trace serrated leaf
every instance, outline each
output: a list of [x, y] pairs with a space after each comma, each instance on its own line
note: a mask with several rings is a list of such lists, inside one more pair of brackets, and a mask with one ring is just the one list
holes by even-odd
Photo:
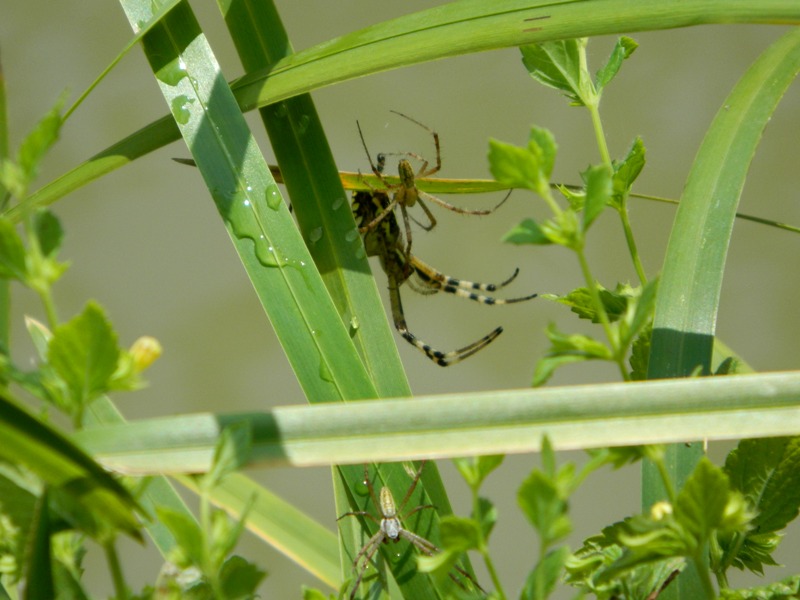
[[564, 565], [570, 554], [569, 549], [563, 546], [549, 552], [538, 562], [536, 566], [529, 575], [520, 596], [524, 600], [545, 600], [554, 590], [560, 578]]
[[8, 279], [15, 279], [21, 281], [25, 281], [27, 275], [26, 258], [25, 260], [26, 253], [22, 240], [13, 224], [8, 220], [4, 218], [0, 218], [0, 277]]
[[611, 172], [604, 164], [598, 166], [590, 167], [585, 174], [586, 182], [586, 195], [583, 216], [583, 231], [586, 233], [594, 221], [602, 212], [608, 204], [611, 198], [612, 187]]
[[691, 532], [698, 547], [704, 543], [713, 531], [722, 525], [731, 491], [728, 478], [722, 470], [711, 463], [705, 456], [698, 463], [695, 469], [678, 495], [675, 507], [675, 518], [687, 531]]
[[643, 381], [647, 379], [647, 374], [650, 351], [650, 344], [652, 336], [652, 325], [649, 325], [634, 341], [632, 345], [632, 349], [629, 361], [631, 368], [631, 381]]
[[779, 582], [768, 585], [736, 590], [726, 589], [720, 590], [720, 598], [723, 600], [796, 600], [800, 594], [800, 575], [794, 575]]
[[503, 236], [502, 241], [507, 243], [518, 244], [547, 245], [555, 243], [547, 237], [547, 235], [537, 222], [532, 219], [525, 219], [509, 231]]
[[730, 479], [732, 487], [741, 492], [758, 512], [753, 522], [754, 531], [758, 533], [767, 533], [780, 530], [797, 517], [800, 504], [800, 437], [793, 438], [775, 438], [744, 440], [727, 457], [724, 470]]
[[528, 189], [536, 191], [540, 188], [537, 184], [540, 177], [540, 168], [535, 156], [525, 149], [490, 138], [488, 156], [491, 173], [496, 180], [510, 187]]
[[231, 599], [248, 598], [255, 597], [256, 590], [261, 581], [266, 577], [267, 573], [254, 564], [239, 556], [231, 556], [223, 564], [219, 574], [220, 584], [225, 595], [225, 598]]
[[[630, 300], [637, 292], [628, 285], [618, 284], [615, 290], [608, 290], [598, 284], [598, 293], [604, 309], [611, 323], [617, 321], [626, 311]], [[573, 312], [583, 319], [589, 319], [594, 323], [600, 322], [594, 301], [588, 288], [582, 287], [573, 290], [564, 296], [558, 297], [555, 301], [570, 307]]]
[[580, 62], [580, 41], [575, 39], [548, 42], [521, 46], [522, 61], [532, 78], [547, 86], [564, 92], [576, 106], [583, 104], [581, 97], [584, 86], [582, 80], [583, 76]]
[[68, 322], [55, 328], [48, 349], [48, 362], [53, 369], [66, 384], [70, 392], [72, 405], [71, 409], [77, 413], [90, 401], [109, 389], [111, 379], [117, 367], [119, 352], [116, 335], [100, 306], [90, 301], [82, 313]]
[[596, 74], [595, 81], [596, 89], [600, 92], [616, 76], [620, 69], [624, 60], [630, 57], [633, 52], [638, 48], [638, 43], [630, 37], [623, 36], [618, 39], [613, 50], [606, 63]]
[[536, 387], [544, 385], [552, 376], [555, 371], [562, 366], [585, 361], [591, 359], [583, 355], [558, 355], [554, 356], [547, 356], [537, 361], [531, 386]]
[[627, 346], [632, 338], [638, 336], [640, 332], [652, 322], [657, 296], [659, 278], [654, 278], [647, 282], [639, 291], [635, 300], [633, 308], [633, 313], [629, 319], [626, 319], [626, 327], [625, 334], [622, 339], [622, 343]]
[[602, 359], [607, 360], [611, 358], [611, 353], [607, 346], [602, 343], [582, 334], [566, 334], [558, 330], [554, 324], [549, 324], [546, 330], [546, 334], [552, 346], [548, 352], [549, 356], [554, 356], [566, 354], [573, 355], [577, 355], [593, 359]]
[[613, 163], [614, 171], [612, 178], [612, 186], [614, 199], [613, 204], [618, 209], [622, 209], [622, 201], [626, 198], [630, 191], [633, 184], [640, 174], [646, 163], [646, 149], [641, 139], [638, 136], [634, 141], [626, 156], [622, 161]]

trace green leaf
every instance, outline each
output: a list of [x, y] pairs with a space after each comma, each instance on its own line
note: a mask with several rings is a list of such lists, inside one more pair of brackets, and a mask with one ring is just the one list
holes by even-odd
[[565, 545], [549, 552], [537, 563], [535, 567], [528, 576], [520, 596], [524, 600], [545, 600], [555, 589], [556, 585], [560, 579], [563, 568], [567, 560], [571, 556], [569, 550]]
[[631, 381], [643, 381], [647, 379], [647, 374], [650, 351], [650, 344], [652, 333], [652, 326], [649, 326], [633, 340], [631, 355], [629, 360], [631, 368]]
[[456, 458], [452, 460], [461, 474], [471, 489], [477, 491], [481, 486], [486, 477], [493, 471], [501, 465], [505, 457], [504, 455], [489, 455], [466, 458]]
[[529, 189], [535, 192], [541, 197], [546, 197], [550, 194], [549, 183], [555, 160], [557, 148], [553, 135], [545, 129], [532, 127], [526, 148], [522, 148], [493, 139], [489, 141], [489, 155], [490, 171], [496, 180], [510, 187]]
[[26, 254], [22, 240], [13, 224], [7, 218], [0, 218], [0, 277], [10, 279], [16, 279], [20, 281], [25, 281], [27, 277]]
[[[3, 442], [0, 446], [0, 457], [14, 464], [23, 464], [49, 485], [53, 494], [60, 493], [71, 496], [87, 515], [92, 515], [95, 521], [109, 524], [108, 529], [121, 529], [136, 539], [140, 539], [139, 524], [132, 510], [141, 510], [128, 491], [97, 463], [55, 429], [42, 423], [2, 396], [0, 400], [0, 438]], [[89, 531], [90, 536], [105, 532]]]
[[554, 243], [548, 237], [542, 228], [532, 219], [525, 219], [509, 231], [503, 236], [502, 241], [508, 243], [519, 244], [548, 245]]
[[742, 440], [726, 459], [724, 471], [730, 479], [731, 486], [742, 493], [758, 513], [752, 524], [756, 533], [767, 533], [781, 530], [797, 517], [800, 506], [800, 437]]
[[598, 93], [616, 76], [620, 69], [624, 60], [630, 57], [634, 51], [638, 48], [638, 43], [630, 37], [623, 36], [618, 39], [613, 50], [606, 63], [596, 74], [595, 79], [595, 83]]
[[561, 40], [521, 46], [522, 60], [531, 77], [544, 85], [564, 92], [574, 105], [580, 105], [584, 104], [583, 96], [587, 82], [584, 81], [585, 73], [581, 67], [580, 55], [585, 41], [574, 39]]
[[481, 530], [480, 525], [476, 520], [452, 515], [446, 515], [440, 521], [440, 532], [442, 547], [453, 552], [464, 552], [481, 547]]
[[[633, 288], [626, 284], [617, 284], [615, 290], [611, 291], [597, 284], [599, 296], [610, 322], [616, 322], [627, 310], [630, 300], [638, 294], [638, 290]], [[573, 312], [583, 319], [590, 319], [594, 323], [600, 322], [599, 316], [589, 289], [584, 286], [573, 290], [564, 296], [557, 297], [556, 301], [570, 307]]]
[[612, 205], [620, 211], [623, 207], [623, 202], [627, 197], [634, 183], [643, 169], [646, 163], [646, 149], [640, 137], [637, 137], [623, 160], [619, 162], [615, 161], [613, 165], [614, 172], [612, 178], [613, 197], [612, 201]]
[[571, 522], [567, 514], [567, 503], [561, 497], [555, 482], [541, 471], [535, 470], [523, 481], [518, 491], [517, 497], [518, 503], [525, 515], [541, 537], [543, 546], [549, 546], [567, 536], [572, 528]]
[[540, 165], [533, 154], [523, 148], [499, 141], [494, 139], [490, 139], [488, 156], [491, 173], [496, 180], [511, 187], [538, 191], [541, 174]]
[[582, 355], [563, 354], [563, 355], [546, 356], [537, 361], [531, 385], [534, 387], [539, 387], [547, 383], [557, 369], [563, 366], [586, 361], [589, 357]]
[[256, 597], [256, 590], [261, 581], [265, 578], [267, 573], [254, 564], [239, 556], [232, 556], [225, 561], [219, 574], [220, 584], [226, 599], [230, 599], [251, 598]]
[[695, 469], [676, 499], [675, 512], [675, 519], [687, 531], [691, 533], [697, 548], [703, 545], [714, 530], [724, 527], [731, 516], [726, 514], [732, 501], [732, 494], [728, 478], [722, 470], [711, 463], [705, 456], [698, 463]]
[[472, 515], [477, 519], [480, 524], [483, 535], [485, 540], [488, 541], [498, 517], [498, 512], [495, 506], [489, 499], [480, 497], [478, 501], [477, 515]]
[[48, 348], [48, 362], [69, 389], [69, 407], [73, 415], [80, 414], [84, 407], [92, 400], [109, 389], [111, 380], [117, 367], [119, 352], [116, 335], [100, 306], [90, 301], [82, 313], [66, 323], [56, 327]]
[[167, 507], [156, 507], [156, 512], [159, 519], [169, 530], [175, 538], [177, 545], [171, 553], [171, 559], [178, 567], [185, 568], [191, 565], [202, 565], [204, 561], [205, 548], [204, 537], [199, 525], [191, 516]]
[[611, 200], [611, 173], [607, 166], [602, 165], [590, 167], [584, 175], [586, 182], [586, 195], [583, 216], [583, 231], [586, 233], [594, 221], [603, 211]]
[[62, 120], [60, 113], [64, 100], [63, 95], [56, 103], [41, 119], [23, 141], [20, 146], [15, 164], [12, 168], [6, 163], [0, 171], [0, 176], [3, 180], [2, 185], [8, 189], [13, 195], [20, 199], [26, 197], [28, 188], [37, 175], [39, 164], [46, 153], [58, 138]]
[[46, 257], [53, 257], [60, 248], [63, 239], [64, 233], [59, 220], [51, 211], [45, 210], [37, 211], [33, 220], [34, 228], [42, 255]]
[[800, 575], [793, 575], [779, 582], [773, 583], [768, 585], [736, 590], [728, 589], [724, 589], [720, 590], [720, 598], [723, 600], [796, 600], [800, 594]]

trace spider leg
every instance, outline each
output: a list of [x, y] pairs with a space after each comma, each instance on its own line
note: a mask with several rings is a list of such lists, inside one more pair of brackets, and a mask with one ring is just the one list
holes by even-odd
[[418, 175], [420, 177], [426, 177], [438, 172], [441, 168], [441, 154], [439, 138], [438, 134], [434, 130], [420, 122], [398, 111], [390, 110], [394, 113], [416, 124], [429, 132], [433, 136], [436, 155], [436, 165], [425, 172]]
[[423, 224], [415, 219], [415, 222], [426, 231], [432, 230], [436, 225], [437, 221], [433, 214], [427, 206], [422, 200], [422, 198], [418, 196], [418, 203], [425, 213], [429, 223], [427, 226]]
[[433, 202], [444, 208], [456, 213], [461, 214], [484, 216], [492, 213], [505, 203], [510, 195], [510, 192], [505, 196], [503, 200], [491, 209], [467, 209], [450, 203], [424, 191], [418, 189], [418, 195], [420, 199], [424, 197], [425, 199]]
[[431, 360], [439, 366], [449, 366], [457, 363], [481, 350], [495, 339], [503, 331], [502, 327], [498, 327], [482, 338], [468, 345], [453, 351], [443, 352], [435, 349], [415, 336], [409, 330], [404, 316], [397, 278], [387, 270], [387, 275], [389, 282], [390, 301], [395, 328], [405, 340], [421, 351]]
[[[427, 460], [422, 460], [418, 469], [405, 495], [398, 506], [397, 511], [398, 513], [403, 512], [402, 511], [409, 499], [413, 493], [421, 477], [422, 472]], [[418, 510], [423, 507], [419, 507], [413, 510], [409, 515]]]
[[497, 284], [473, 282], [459, 279], [448, 276], [414, 256], [410, 256], [410, 262], [423, 287], [431, 288], [432, 292], [442, 291], [482, 303], [487, 305], [516, 303], [534, 298], [538, 294], [533, 294], [523, 297], [507, 299], [500, 299], [485, 295], [476, 293], [476, 290], [493, 292], [511, 283], [518, 275], [520, 269], [515, 269], [514, 273], [507, 279]]
[[[429, 540], [404, 529], [400, 531], [400, 535], [416, 547], [424, 554], [431, 556], [442, 551]], [[453, 568], [461, 575], [467, 579], [479, 590], [483, 593], [486, 593], [472, 576], [466, 571], [457, 565], [453, 565]], [[450, 578], [463, 589], [464, 587], [451, 573]]]
[[[385, 538], [384, 532], [380, 529], [375, 535], [370, 538], [357, 555], [353, 565], [358, 574], [353, 586], [350, 596], [350, 600], [354, 599], [367, 568]], [[363, 558], [363, 564], [359, 567], [359, 561]]]

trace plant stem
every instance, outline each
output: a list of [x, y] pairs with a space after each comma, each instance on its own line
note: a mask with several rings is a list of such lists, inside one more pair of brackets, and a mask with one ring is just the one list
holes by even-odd
[[622, 206], [618, 212], [620, 217], [628, 248], [639, 280], [642, 285], [647, 284], [647, 277], [643, 268], [638, 250], [630, 223], [627, 207], [627, 202], [623, 202]]
[[617, 364], [623, 380], [627, 381], [630, 377], [625, 367], [624, 358], [619, 350], [619, 346], [618, 339], [612, 327], [606, 311], [599, 294], [596, 282], [592, 275], [582, 247], [576, 249], [576, 251], [585, 281], [597, 311], [598, 318], [605, 332], [612, 350], [613, 361]]
[[111, 574], [115, 592], [115, 596], [117, 600], [128, 600], [128, 589], [124, 579], [121, 566], [114, 542], [113, 540], [103, 544], [104, 550]]

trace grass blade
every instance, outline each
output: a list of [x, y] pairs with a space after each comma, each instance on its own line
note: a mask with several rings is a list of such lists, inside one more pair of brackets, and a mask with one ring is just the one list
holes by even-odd
[[[489, 3], [477, 0], [452, 3], [375, 25], [323, 43], [280, 61], [267, 72], [251, 74], [232, 84], [243, 111], [265, 106], [322, 87], [369, 74], [455, 55], [551, 40], [718, 23], [800, 23], [800, 11], [795, 0], [708, 0], [702, 2], [662, 1], [656, 3], [619, 0], [553, 2], [540, 0], [507, 0]], [[79, 187], [141, 156], [178, 139], [180, 133], [169, 115], [160, 119], [96, 155], [66, 174], [42, 188], [26, 200], [26, 208], [48, 205]], [[8, 216], [17, 220], [22, 213], [15, 208]]]

